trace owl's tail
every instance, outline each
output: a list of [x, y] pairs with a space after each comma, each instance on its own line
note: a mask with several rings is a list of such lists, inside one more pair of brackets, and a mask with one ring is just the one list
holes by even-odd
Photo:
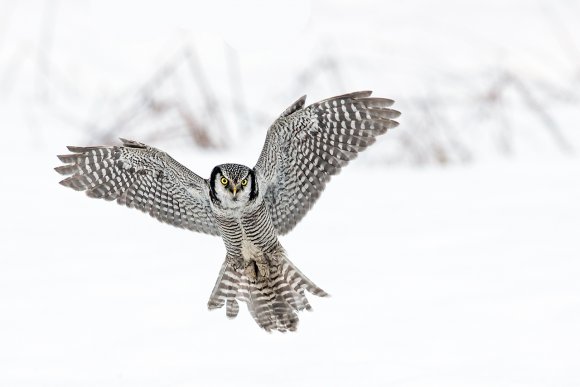
[[242, 268], [235, 269], [227, 259], [223, 265], [207, 305], [210, 310], [220, 308], [226, 305], [226, 315], [230, 318], [235, 318], [240, 310], [237, 300], [245, 302], [252, 316], [258, 325], [267, 331], [276, 330], [283, 332], [296, 330], [299, 320], [296, 311], [312, 309], [305, 295], [305, 290], [322, 298], [329, 295], [317, 286], [296, 268], [282, 251], [270, 257], [266, 257], [270, 272], [265, 276], [259, 275], [255, 278], [248, 277], [247, 271]]

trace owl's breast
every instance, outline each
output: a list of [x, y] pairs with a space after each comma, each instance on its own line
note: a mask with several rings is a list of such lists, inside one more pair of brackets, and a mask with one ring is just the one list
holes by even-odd
[[254, 211], [245, 214], [241, 219], [240, 224], [242, 231], [241, 249], [244, 259], [255, 259], [256, 254], [269, 253], [277, 246], [278, 242], [277, 235], [273, 226], [269, 212], [263, 202]]

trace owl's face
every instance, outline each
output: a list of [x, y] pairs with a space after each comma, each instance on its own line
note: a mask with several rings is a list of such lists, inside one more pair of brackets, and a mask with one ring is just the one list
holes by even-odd
[[224, 208], [239, 208], [245, 206], [256, 198], [257, 194], [257, 187], [255, 175], [253, 170], [245, 166], [237, 164], [223, 164], [215, 167], [211, 173], [210, 182], [210, 195], [214, 203]]

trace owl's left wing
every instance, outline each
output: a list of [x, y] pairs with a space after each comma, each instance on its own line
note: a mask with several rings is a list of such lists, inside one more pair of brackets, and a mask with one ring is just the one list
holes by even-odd
[[327, 99], [304, 108], [305, 95], [288, 108], [274, 123], [269, 129], [263, 149], [255, 168], [260, 184], [259, 188], [268, 204], [274, 226], [280, 235], [287, 233], [300, 221], [317, 200], [331, 176], [336, 174], [362, 151], [374, 142], [377, 136], [398, 125], [394, 119], [401, 115], [398, 111], [389, 109], [394, 101], [382, 98], [370, 98], [371, 91], [361, 91]]
[[65, 164], [54, 169], [64, 175], [72, 175], [60, 182], [63, 185], [79, 191], [85, 191], [89, 197], [100, 198], [110, 201], [115, 200], [120, 204], [146, 212], [160, 221], [179, 227], [199, 232], [215, 235], [220, 234], [210, 207], [207, 182], [162, 151], [138, 142], [122, 139], [122, 146], [68, 147], [72, 154], [57, 156]]

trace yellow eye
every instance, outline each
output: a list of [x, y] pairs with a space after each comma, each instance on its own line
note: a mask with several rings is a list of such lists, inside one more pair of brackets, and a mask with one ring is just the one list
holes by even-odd
[[220, 181], [224, 186], [228, 184], [228, 179], [224, 177], [222, 177]]
[[246, 186], [248, 184], [248, 180], [247, 179], [243, 179], [241, 182], [242, 187], [243, 186]]

